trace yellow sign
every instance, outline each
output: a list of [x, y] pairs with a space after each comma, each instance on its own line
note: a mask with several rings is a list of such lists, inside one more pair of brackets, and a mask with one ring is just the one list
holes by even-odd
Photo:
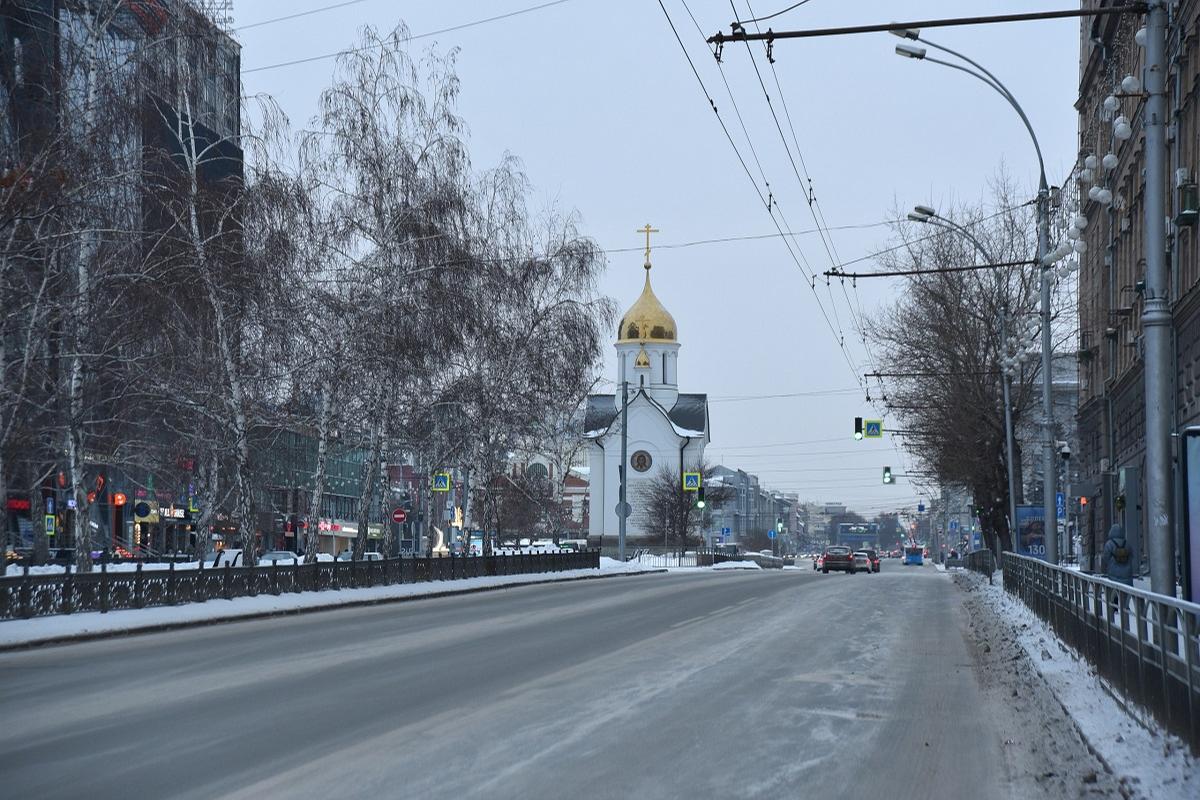
[[432, 491], [437, 492], [449, 492], [451, 488], [451, 476], [447, 471], [433, 474], [433, 480]]
[[48, 537], [54, 536], [56, 532], [56, 519], [55, 515], [47, 514], [44, 517], [44, 522], [45, 532]]
[[701, 486], [701, 472], [685, 472], [683, 475], [683, 491], [698, 491]]

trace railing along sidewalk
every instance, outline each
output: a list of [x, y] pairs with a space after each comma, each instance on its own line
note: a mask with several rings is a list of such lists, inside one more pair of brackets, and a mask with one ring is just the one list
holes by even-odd
[[305, 565], [298, 559], [259, 566], [230, 566], [177, 569], [174, 561], [165, 569], [144, 569], [140, 562], [133, 571], [109, 571], [107, 562], [90, 572], [80, 573], [69, 568], [63, 574], [31, 574], [27, 566], [22, 575], [0, 578], [0, 621], [81, 612], [165, 606], [241, 597], [380, 586], [486, 576], [511, 575], [599, 568], [599, 550], [573, 552], [455, 557], [445, 558], [407, 557], [370, 561], [320, 561]]
[[1116, 694], [1149, 710], [1165, 728], [1189, 742], [1194, 754], [1200, 755], [1200, 605], [1142, 590], [1010, 552], [1003, 553], [1003, 585], [1053, 628], [1057, 636], [1093, 665]]

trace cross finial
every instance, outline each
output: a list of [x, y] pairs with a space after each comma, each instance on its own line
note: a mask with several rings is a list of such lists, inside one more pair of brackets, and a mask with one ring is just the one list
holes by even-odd
[[650, 234], [652, 233], [661, 232], [657, 229], [652, 228], [650, 224], [648, 223], [642, 228], [638, 229], [638, 233], [644, 233], [646, 237], [645, 260], [644, 266], [648, 271], [651, 267], [650, 254], [651, 250], [650, 241]]

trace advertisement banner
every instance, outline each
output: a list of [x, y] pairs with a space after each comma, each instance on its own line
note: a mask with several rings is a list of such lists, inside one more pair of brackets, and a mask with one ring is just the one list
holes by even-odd
[[1017, 529], [1013, 544], [1015, 551], [1020, 554], [1044, 559], [1046, 555], [1044, 510], [1041, 506], [1021, 505], [1016, 508], [1017, 520]]

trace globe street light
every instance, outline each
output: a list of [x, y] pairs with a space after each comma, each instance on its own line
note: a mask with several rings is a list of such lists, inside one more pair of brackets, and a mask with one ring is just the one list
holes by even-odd
[[[1012, 541], [1016, 541], [1016, 505], [1014, 467], [1014, 442], [1009, 383], [1009, 369], [1007, 364], [1002, 366], [1002, 391], [1004, 407], [1006, 469], [1007, 475], [1009, 530]], [[969, 241], [988, 264], [998, 264], [995, 258], [973, 233], [963, 226], [950, 219], [941, 216], [931, 207], [918, 205], [907, 215], [910, 220], [939, 227], [959, 234]], [[1001, 314], [1001, 342], [1007, 342], [1008, 309], [1006, 296], [1004, 309]]]
[[[1040, 144], [1025, 112], [1012, 94], [995, 75], [967, 56], [923, 38], [915, 28], [890, 31], [895, 35], [908, 40], [919, 41], [927, 47], [919, 47], [905, 43], [896, 46], [896, 53], [907, 58], [935, 63], [963, 72], [983, 82], [1003, 97], [1017, 113], [1026, 127], [1035, 148], [1039, 165], [1039, 186], [1037, 197], [1038, 238], [1037, 261], [1041, 268], [1040, 281], [1041, 342], [1043, 413], [1043, 502], [1046, 531], [1046, 559], [1053, 564], [1058, 562], [1055, 443], [1053, 426], [1051, 313], [1050, 308], [1051, 264], [1046, 262], [1049, 249], [1049, 203], [1050, 193]], [[926, 48], [932, 48], [949, 54], [967, 63], [970, 67], [928, 56]]]

